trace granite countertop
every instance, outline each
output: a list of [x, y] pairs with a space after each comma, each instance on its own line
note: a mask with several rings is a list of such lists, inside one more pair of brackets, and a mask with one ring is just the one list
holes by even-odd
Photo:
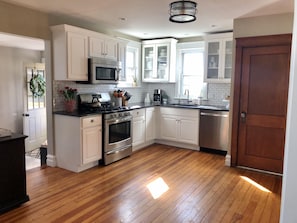
[[[144, 103], [140, 102], [142, 103], [130, 103], [129, 106], [125, 107], [125, 109], [119, 111], [126, 111], [144, 108], [159, 106], [163, 107], [167, 107], [189, 109], [197, 109], [223, 111], [230, 111], [224, 106], [219, 106], [205, 105], [185, 104], [168, 104], [156, 105], [152, 103], [146, 104], [148, 103]], [[110, 111], [104, 111], [88, 112], [76, 110], [72, 112], [60, 111], [55, 111], [54, 114], [65, 115], [69, 116], [82, 117], [92, 115], [101, 114], [105, 114], [110, 113], [117, 112], [120, 110]]]

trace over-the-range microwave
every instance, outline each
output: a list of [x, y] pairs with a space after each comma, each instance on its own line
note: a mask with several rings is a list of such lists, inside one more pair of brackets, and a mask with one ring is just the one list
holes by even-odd
[[106, 58], [102, 58], [92, 57], [93, 58], [88, 58], [88, 83], [93, 84], [116, 84], [119, 80], [119, 73], [121, 70], [121, 64], [119, 61], [111, 59]]

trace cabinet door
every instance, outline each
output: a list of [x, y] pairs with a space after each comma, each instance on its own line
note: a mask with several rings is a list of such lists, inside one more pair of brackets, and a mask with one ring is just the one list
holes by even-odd
[[198, 119], [183, 119], [185, 118], [181, 119], [179, 123], [180, 125], [180, 132], [179, 137], [180, 135], [180, 141], [186, 143], [195, 144], [193, 145], [198, 145], [198, 130], [199, 126], [198, 123]]
[[156, 45], [156, 63], [157, 63], [155, 67], [156, 67], [156, 74], [157, 78], [161, 81], [168, 81], [169, 79], [169, 62], [170, 52], [169, 44], [160, 44]]
[[156, 129], [155, 118], [156, 116], [154, 108], [147, 108], [146, 111], [146, 141], [150, 141], [155, 139], [156, 135], [155, 136]]
[[121, 68], [120, 72], [119, 73], [119, 80], [121, 81], [125, 81], [126, 79], [126, 48], [127, 44], [125, 43], [118, 43], [118, 54], [117, 59], [121, 64], [120, 68]]
[[162, 115], [161, 118], [161, 123], [160, 129], [161, 139], [176, 141], [177, 139], [177, 126], [178, 120], [173, 116]]
[[87, 61], [88, 55], [88, 40], [86, 35], [71, 32], [67, 32], [67, 54], [68, 66], [67, 78], [68, 80], [83, 81], [87, 81], [88, 79]]
[[216, 83], [230, 83], [231, 79], [232, 71], [232, 48], [233, 50], [232, 38], [221, 38], [223, 39], [212, 40], [207, 43], [206, 63], [204, 64], [206, 65], [205, 82]]
[[102, 159], [102, 131], [101, 126], [95, 126], [97, 127], [86, 128], [82, 130], [82, 146], [83, 144], [82, 151], [82, 163], [85, 164], [98, 160]]
[[220, 56], [220, 41], [213, 41], [207, 43], [207, 64], [206, 79], [218, 79], [219, 77]]
[[118, 45], [116, 40], [112, 39], [110, 39], [106, 38], [104, 44], [105, 42], [104, 46], [105, 50], [104, 49], [105, 53], [105, 57], [111, 59], [117, 60], [118, 59], [117, 56], [117, 51]]
[[148, 80], [156, 79], [157, 78], [156, 74], [157, 75], [154, 71], [155, 70], [154, 65], [155, 67], [155, 55], [154, 57], [155, 51], [155, 45], [145, 45], [147, 46], [143, 46], [143, 73], [142, 71], [143, 77], [143, 81]]
[[223, 58], [224, 59], [223, 64], [224, 64], [223, 77], [225, 79], [231, 79], [232, 71], [232, 57], [233, 41], [231, 40], [227, 40], [223, 42], [224, 55]]
[[133, 120], [133, 135], [132, 139], [133, 139], [132, 145], [135, 146], [139, 145], [145, 142], [145, 124], [144, 115], [143, 117], [139, 117]]
[[105, 50], [104, 45], [104, 39], [102, 39], [95, 37], [89, 37], [89, 49], [90, 57], [104, 57]]

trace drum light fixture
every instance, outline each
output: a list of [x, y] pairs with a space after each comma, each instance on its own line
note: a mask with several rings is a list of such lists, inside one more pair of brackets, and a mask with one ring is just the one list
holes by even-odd
[[170, 16], [169, 20], [172, 22], [179, 23], [185, 23], [192, 22], [196, 20], [196, 16], [197, 8], [196, 10], [197, 4], [198, 3], [191, 1], [176, 1], [171, 3], [170, 4], [170, 11], [169, 9]]

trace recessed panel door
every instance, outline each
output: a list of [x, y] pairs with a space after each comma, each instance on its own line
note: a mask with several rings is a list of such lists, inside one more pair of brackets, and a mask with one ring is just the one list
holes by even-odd
[[289, 76], [290, 46], [268, 46], [266, 47], [251, 47], [243, 49], [242, 60], [242, 68], [240, 100], [240, 104], [238, 146], [238, 156], [237, 165], [275, 172], [282, 173], [284, 149], [286, 124], [287, 100]]

